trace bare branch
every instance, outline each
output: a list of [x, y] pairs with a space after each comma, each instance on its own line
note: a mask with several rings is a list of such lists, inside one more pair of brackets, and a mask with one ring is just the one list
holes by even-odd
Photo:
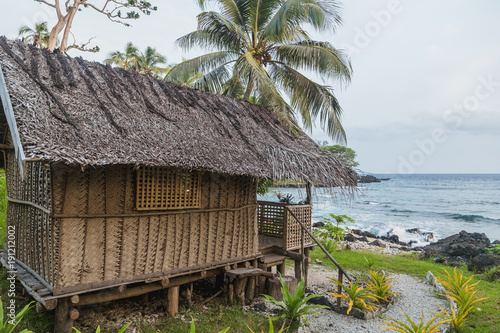
[[[50, 3], [44, 0], [34, 0], [37, 2], [45, 4], [49, 6], [57, 9], [55, 4]], [[56, 2], [57, 4], [57, 0], [56, 0]]]
[[73, 45], [68, 46], [67, 50], [71, 49], [75, 49], [86, 52], [90, 52], [94, 53], [99, 52], [100, 49], [99, 46], [96, 46], [92, 48], [87, 48], [87, 47], [93, 39], [97, 38], [95, 37], [93, 37], [89, 39], [86, 43], [79, 45], [76, 44], [76, 40], [73, 34], [71, 33], [73, 37], [74, 41]]

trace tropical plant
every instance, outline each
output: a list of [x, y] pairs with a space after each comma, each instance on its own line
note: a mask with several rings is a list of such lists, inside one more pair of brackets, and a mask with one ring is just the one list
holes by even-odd
[[334, 155], [342, 162], [349, 167], [354, 168], [360, 165], [355, 159], [356, 157], [356, 152], [352, 149], [344, 146], [338, 145], [329, 145], [328, 141], [318, 142], [317, 142], [321, 149], [330, 153]]
[[368, 288], [371, 289], [372, 293], [377, 297], [377, 302], [389, 302], [389, 297], [398, 294], [391, 291], [392, 284], [388, 283], [393, 279], [388, 276], [382, 271], [376, 271], [371, 268], [368, 272], [370, 277], [367, 283]]
[[[13, 332], [15, 328], [23, 318], [28, 311], [33, 307], [33, 302], [28, 304], [20, 311], [16, 314], [11, 316], [10, 314], [6, 315], [4, 313], [3, 304], [0, 296], [0, 333], [9, 333]], [[20, 332], [23, 333], [30, 333], [32, 332], [25, 329]], [[5, 317], [5, 322], [3, 321]]]
[[320, 294], [314, 294], [304, 297], [305, 291], [305, 283], [304, 278], [301, 279], [292, 295], [291, 295], [287, 284], [280, 275], [279, 279], [282, 286], [281, 291], [283, 295], [283, 301], [277, 301], [274, 297], [267, 295], [263, 295], [265, 299], [281, 308], [282, 313], [281, 317], [286, 318], [289, 327], [295, 327], [301, 318], [307, 319], [306, 315], [311, 314], [316, 314], [319, 312], [309, 311], [313, 308], [327, 308], [327, 306], [312, 304], [314, 305], [305, 305], [310, 299], [321, 296]]
[[446, 269], [445, 271], [447, 275], [445, 278], [436, 277], [436, 280], [443, 285], [446, 290], [446, 294], [442, 295], [454, 301], [457, 305], [464, 313], [468, 313], [473, 307], [477, 303], [487, 298], [476, 298], [477, 289], [476, 287], [479, 282], [471, 283], [474, 275], [468, 278], [464, 278], [463, 273], [458, 273], [455, 267], [454, 270], [453, 277]]
[[24, 25], [19, 29], [19, 33], [18, 37], [23, 37], [25, 43], [30, 43], [36, 47], [42, 48], [46, 48], [48, 43], [49, 37], [49, 32], [47, 28], [47, 22], [40, 22], [35, 24], [34, 28], [30, 28], [28, 25]]
[[500, 255], [500, 244], [495, 244], [493, 247], [489, 248], [485, 248], [486, 252], [493, 254], [495, 254]]
[[166, 64], [166, 57], [158, 53], [156, 49], [152, 47], [148, 46], [145, 51], [140, 53], [137, 58], [138, 71], [142, 74], [148, 75], [159, 76], [168, 70], [159, 66]]
[[[190, 329], [190, 333], [196, 333], [196, 329], [194, 319], [191, 320]], [[228, 331], [230, 327], [227, 327], [227, 328], [220, 331], [217, 333], [224, 333]]]
[[[128, 326], [132, 324], [132, 322], [129, 322], [129, 323], [120, 328], [118, 332], [116, 333], [121, 333], [125, 332], [125, 331], [128, 327]], [[98, 333], [102, 332], [101, 331], [100, 326], [98, 326], [95, 332]], [[74, 327], [73, 326], [73, 330], [77, 333], [82, 333], [79, 330]]]
[[348, 222], [353, 224], [356, 222], [353, 219], [345, 215], [339, 215], [329, 214], [330, 217], [323, 217], [322, 220], [324, 222], [324, 226], [320, 227], [317, 233], [318, 236], [325, 238], [331, 237], [339, 241], [343, 240], [346, 232], [350, 232], [352, 230], [347, 226]]
[[470, 309], [466, 311], [464, 311], [461, 309], [457, 309], [457, 311], [455, 311], [454, 307], [450, 307], [450, 312], [449, 312], [441, 307], [440, 307], [442, 311], [441, 312], [443, 316], [449, 323], [453, 332], [461, 333], [463, 329], [464, 329], [467, 322], [467, 317], [470, 311]]
[[373, 267], [375, 263], [373, 259], [369, 258], [368, 259], [365, 255], [364, 260], [366, 261], [368, 268], [368, 269], [372, 269], [372, 267]]
[[[300, 133], [296, 118], [301, 117], [304, 129], [311, 130], [316, 119], [332, 138], [345, 141], [345, 133], [340, 121], [342, 110], [331, 86], [319, 84], [307, 77], [304, 73], [314, 73], [326, 81], [336, 80], [342, 84], [350, 82], [352, 69], [347, 55], [327, 42], [314, 41], [303, 27], [306, 23], [318, 31], [332, 30], [340, 24], [339, 6], [336, 0], [317, 1], [313, 0], [274, 0], [248, 1], [196, 0], [202, 11], [206, 9], [205, 5], [210, 2], [215, 2], [219, 5], [220, 11], [205, 11], [197, 16], [198, 24], [197, 30], [178, 39], [177, 44], [186, 51], [198, 47], [207, 49], [211, 52], [175, 65], [166, 77], [173, 82], [179, 77], [195, 73], [204, 74], [193, 86], [198, 89], [240, 98], [263, 106], [273, 111], [281, 122], [287, 126], [292, 133]], [[288, 96], [289, 103], [285, 98], [284, 94]]]
[[345, 294], [341, 293], [333, 292], [326, 292], [329, 294], [334, 296], [333, 299], [340, 298], [345, 300], [348, 304], [347, 315], [354, 308], [362, 310], [368, 310], [374, 312], [377, 308], [377, 306], [369, 301], [377, 302], [377, 298], [375, 294], [368, 288], [360, 284], [360, 276], [354, 282], [349, 280], [349, 286], [344, 285], [343, 283], [333, 278], [329, 278], [335, 285], [340, 286], [342, 290], [344, 290]]
[[424, 319], [423, 313], [419, 323], [414, 322], [407, 314], [403, 312], [409, 324], [406, 324], [401, 321], [394, 319], [388, 319], [393, 322], [382, 322], [385, 324], [389, 325], [389, 327], [382, 327], [381, 329], [389, 330], [404, 333], [436, 333], [441, 331], [437, 328], [448, 321], [447, 320], [443, 320], [436, 322], [442, 315], [442, 313], [439, 313], [431, 319], [425, 324]]
[[107, 64], [111, 65], [113, 64], [117, 66], [126, 70], [132, 69], [136, 70], [138, 67], [138, 63], [139, 52], [137, 48], [130, 42], [126, 44], [125, 49], [123, 53], [119, 51], [115, 51], [109, 54], [109, 58], [104, 61]]
[[[274, 333], [274, 326], [271, 318], [268, 315], [269, 323], [269, 328], [268, 333]], [[280, 329], [277, 333], [283, 333], [285, 328], [286, 321], [285, 321]], [[249, 330], [252, 333], [256, 333], [248, 326], [247, 326]], [[264, 331], [262, 328], [262, 333], [264, 333]]]

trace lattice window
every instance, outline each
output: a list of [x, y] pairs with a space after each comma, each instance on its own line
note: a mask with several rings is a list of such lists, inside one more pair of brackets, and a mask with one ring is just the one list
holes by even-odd
[[180, 169], [164, 167], [149, 167], [144, 166], [137, 169], [137, 190], [136, 194], [137, 198], [136, 206], [138, 210], [165, 210], [187, 208], [200, 208], [201, 186], [201, 172], [191, 172]]

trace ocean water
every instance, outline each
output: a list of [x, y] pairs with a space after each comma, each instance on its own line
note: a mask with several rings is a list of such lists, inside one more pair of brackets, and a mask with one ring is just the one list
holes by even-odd
[[[418, 228], [423, 232], [432, 232], [436, 240], [462, 231], [484, 233], [493, 241], [500, 238], [500, 174], [423, 174], [407, 175], [395, 174], [393, 175], [374, 175], [380, 178], [391, 178], [391, 180], [378, 183], [360, 184], [357, 193], [351, 199], [345, 199], [335, 190], [316, 189], [313, 198], [313, 222], [317, 222], [331, 213], [338, 215], [346, 215], [356, 220], [355, 228], [372, 232], [378, 235], [385, 235], [389, 232], [399, 235], [401, 241], [409, 242], [411, 240], [418, 242], [413, 246], [427, 245], [423, 236], [407, 233], [407, 229]], [[274, 192], [279, 191], [284, 194], [291, 193], [297, 202], [305, 196], [305, 190], [285, 188], [273, 189], [265, 196], [260, 196], [259, 200], [278, 201]]]

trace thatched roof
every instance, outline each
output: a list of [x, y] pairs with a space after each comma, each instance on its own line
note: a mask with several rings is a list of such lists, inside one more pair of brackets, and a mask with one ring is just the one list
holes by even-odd
[[297, 138], [290, 134], [267, 109], [242, 101], [179, 86], [133, 72], [45, 51], [0, 37], [0, 63], [12, 104], [21, 143], [26, 158], [88, 166], [124, 164], [170, 166], [237, 175], [247, 175], [277, 179], [298, 179], [335, 186], [355, 186], [351, 171], [331, 155], [324, 152], [303, 132]]

